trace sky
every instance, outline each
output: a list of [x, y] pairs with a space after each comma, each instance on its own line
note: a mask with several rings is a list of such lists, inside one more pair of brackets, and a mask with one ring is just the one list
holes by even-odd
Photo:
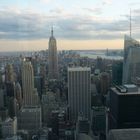
[[140, 4], [139, 0], [0, 0], [0, 51], [23, 51], [34, 50], [32, 51], [40, 50], [44, 50], [48, 49], [48, 39], [49, 41], [51, 27], [53, 26], [54, 30], [54, 35], [57, 40], [57, 46], [58, 50], [81, 50], [92, 49], [90, 50], [99, 49], [123, 49], [123, 45], [124, 35], [127, 34], [129, 35], [130, 15], [130, 9], [131, 7], [132, 23], [132, 37], [138, 40], [140, 39]]

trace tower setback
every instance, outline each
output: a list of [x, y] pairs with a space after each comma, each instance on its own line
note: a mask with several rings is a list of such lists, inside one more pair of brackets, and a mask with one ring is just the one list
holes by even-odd
[[57, 46], [55, 37], [53, 35], [53, 28], [51, 31], [51, 36], [49, 40], [49, 50], [48, 48], [49, 52], [49, 59], [48, 57], [49, 61], [48, 60], [49, 67], [49, 79], [57, 79], [58, 77], [58, 66], [57, 51]]

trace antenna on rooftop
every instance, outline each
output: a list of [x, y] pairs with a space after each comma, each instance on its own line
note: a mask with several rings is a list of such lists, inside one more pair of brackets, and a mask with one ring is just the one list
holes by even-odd
[[51, 35], [53, 38], [53, 25], [51, 28]]
[[132, 20], [131, 15], [132, 17], [131, 12], [131, 8], [130, 10], [130, 38], [132, 34], [132, 22], [131, 24]]

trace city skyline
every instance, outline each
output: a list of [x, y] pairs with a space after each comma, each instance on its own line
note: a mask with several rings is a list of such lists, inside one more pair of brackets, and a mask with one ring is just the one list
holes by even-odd
[[[140, 66], [139, 62], [140, 58], [139, 54], [140, 48], [139, 42], [129, 36], [125, 36], [124, 41], [124, 54], [122, 50], [118, 50], [94, 51], [90, 50], [86, 51], [61, 51], [57, 53], [57, 39], [53, 33], [53, 27], [52, 29], [48, 44], [49, 44], [49, 49], [44, 51], [32, 52], [28, 51], [29, 56], [24, 56], [24, 52], [20, 52], [20, 55], [14, 55], [18, 52], [10, 53], [4, 53], [10, 55], [4, 55], [0, 57], [0, 135], [0, 139], [3, 140], [52, 140], [85, 140], [90, 139], [107, 140], [111, 140], [119, 138], [121, 139], [128, 140], [128, 136], [131, 140], [139, 138], [137, 134], [139, 134], [140, 122], [140, 73]], [[94, 55], [97, 57], [92, 57], [89, 55]], [[84, 52], [88, 56], [84, 56]], [[130, 131], [130, 136], [128, 135]]]
[[122, 1], [108, 0], [93, 1], [89, 0], [85, 2], [84, 0], [71, 1], [55, 0], [33, 0], [27, 1], [19, 0], [6, 0], [1, 2], [0, 7], [0, 41], [1, 51], [11, 51], [44, 50], [48, 49], [48, 44], [50, 29], [53, 24], [55, 35], [58, 41], [58, 50], [64, 50], [95, 49], [107, 49], [105, 48], [114, 49], [123, 49], [123, 43], [124, 35], [129, 33], [129, 13], [131, 7], [132, 13], [132, 36], [138, 40], [140, 36], [139, 31], [139, 21], [140, 17], [139, 13], [140, 9], [140, 2], [137, 0], [129, 0], [129, 2], [126, 0]]

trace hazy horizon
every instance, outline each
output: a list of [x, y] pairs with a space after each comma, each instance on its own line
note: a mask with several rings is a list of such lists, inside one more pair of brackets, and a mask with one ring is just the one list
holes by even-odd
[[53, 26], [54, 30], [54, 35], [57, 41], [57, 50], [82, 50], [111, 49], [123, 49], [124, 42], [123, 42], [125, 33], [129, 35], [129, 21], [130, 7], [132, 12], [132, 37], [139, 41], [140, 37], [140, 30], [139, 26], [140, 16], [140, 2], [137, 0], [122, 0], [124, 1], [118, 0], [119, 1], [111, 0], [97, 0], [93, 1], [89, 0], [86, 1], [82, 0], [73, 0], [69, 1], [57, 0], [29, 0], [31, 1], [23, 0], [5, 0], [1, 1], [0, 8], [0, 52], [13, 51], [31, 51], [46, 50], [48, 47], [48, 39], [49, 41], [51, 27]]

